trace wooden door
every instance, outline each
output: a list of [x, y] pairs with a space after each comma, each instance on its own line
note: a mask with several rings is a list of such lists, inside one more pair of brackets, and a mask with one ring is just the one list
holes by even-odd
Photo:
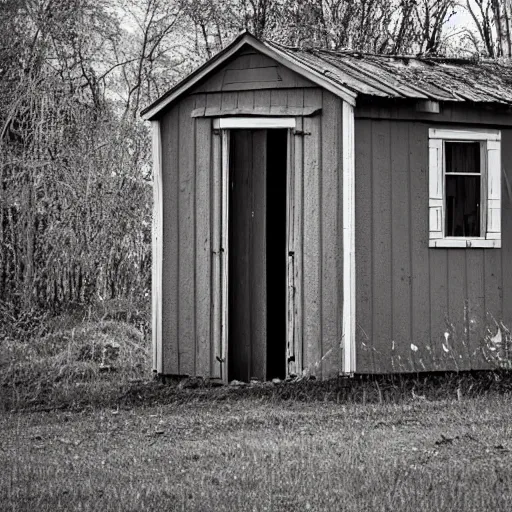
[[267, 130], [232, 130], [230, 136], [229, 215], [229, 334], [228, 378], [246, 381], [254, 378], [266, 380], [267, 356], [266, 338], [267, 320], [266, 226]]

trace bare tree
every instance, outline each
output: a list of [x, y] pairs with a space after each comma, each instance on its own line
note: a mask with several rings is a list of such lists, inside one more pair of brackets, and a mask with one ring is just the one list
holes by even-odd
[[498, 56], [512, 58], [512, 29], [511, 25], [512, 19], [512, 0], [492, 0], [492, 8], [495, 18], [496, 36], [498, 51]]
[[476, 50], [481, 50], [491, 58], [500, 57], [512, 58], [512, 0], [466, 0], [466, 7], [474, 22], [479, 37], [476, 37], [473, 32], [469, 32], [469, 38], [474, 45]]
[[445, 25], [455, 13], [456, 4], [456, 0], [423, 0], [415, 6], [415, 9], [419, 31], [419, 52], [427, 54], [438, 54], [442, 48]]
[[[120, 0], [119, 12], [123, 13], [122, 20], [127, 29], [118, 37], [110, 40], [113, 58], [112, 64], [108, 71], [110, 87], [116, 90], [124, 102], [123, 116], [129, 115], [135, 118], [143, 104], [147, 103], [159, 93], [158, 82], [159, 78], [155, 74], [162, 73], [162, 79], [169, 79], [169, 74], [164, 72], [165, 67], [172, 68], [171, 55], [175, 40], [170, 36], [174, 36], [180, 20], [181, 8], [176, 2], [161, 0]], [[107, 78], [105, 73], [101, 78]]]
[[147, 130], [140, 124], [127, 122], [117, 116], [100, 77], [105, 42], [116, 35], [116, 20], [108, 10], [82, 0], [20, 0], [3, 6], [2, 22], [11, 29], [9, 35], [16, 52], [3, 45], [0, 55], [2, 78], [0, 161], [0, 301], [10, 303], [12, 310], [42, 307], [52, 310], [78, 303], [88, 303], [98, 297], [137, 292], [144, 293], [149, 284], [149, 236], [150, 196], [146, 169], [149, 157]]

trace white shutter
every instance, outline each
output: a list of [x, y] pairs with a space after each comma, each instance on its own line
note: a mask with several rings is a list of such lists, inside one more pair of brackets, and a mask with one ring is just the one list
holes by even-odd
[[501, 152], [500, 141], [488, 140], [487, 143], [487, 216], [486, 239], [501, 240]]
[[[431, 139], [429, 141], [429, 239], [434, 240], [443, 238], [443, 224], [444, 220], [443, 203], [443, 192], [444, 188], [443, 179], [443, 143], [442, 139]], [[430, 244], [435, 246], [435, 242]]]

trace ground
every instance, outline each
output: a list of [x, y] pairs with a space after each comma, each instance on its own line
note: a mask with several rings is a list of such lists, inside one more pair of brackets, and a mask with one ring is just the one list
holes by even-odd
[[234, 398], [202, 399], [162, 404], [84, 409], [80, 411], [7, 412], [0, 416], [0, 510], [57, 511], [61, 510], [134, 511], [184, 510], [189, 511], [318, 511], [411, 510], [434, 511], [512, 510], [512, 395], [490, 393], [480, 397], [432, 401], [415, 396], [398, 404], [363, 404], [259, 398], [242, 394]]

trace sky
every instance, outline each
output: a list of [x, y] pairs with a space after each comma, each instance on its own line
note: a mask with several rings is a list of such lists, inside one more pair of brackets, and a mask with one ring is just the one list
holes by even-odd
[[474, 23], [472, 18], [470, 14], [466, 8], [460, 7], [457, 12], [449, 21], [449, 26], [456, 27], [464, 28], [465, 27], [472, 28]]

